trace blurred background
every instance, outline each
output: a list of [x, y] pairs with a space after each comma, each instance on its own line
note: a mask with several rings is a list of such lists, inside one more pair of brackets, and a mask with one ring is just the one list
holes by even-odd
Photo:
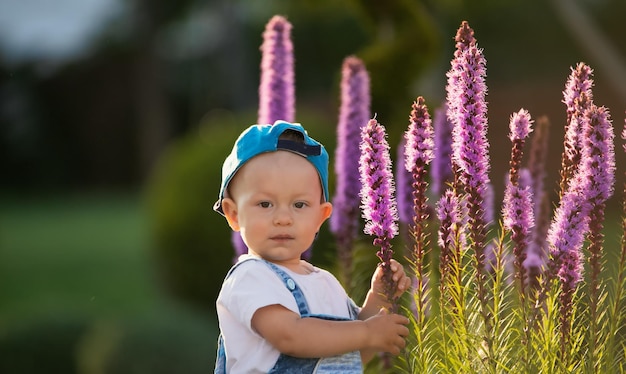
[[[562, 92], [571, 68], [583, 60], [595, 70], [594, 102], [610, 108], [617, 135], [618, 185], [606, 229], [617, 228], [624, 169], [621, 134], [626, 106], [626, 42], [623, 29], [624, 0], [481, 0], [391, 0], [387, 1], [281, 0], [2, 0], [0, 10], [0, 373], [198, 373], [212, 370], [217, 332], [214, 304], [222, 280], [233, 259], [229, 229], [221, 216], [211, 210], [219, 190], [220, 166], [238, 133], [257, 119], [261, 35], [266, 22], [277, 13], [291, 21], [296, 65], [296, 119], [333, 152], [338, 114], [340, 69], [344, 57], [354, 54], [365, 61], [371, 77], [372, 111], [388, 130], [390, 144], [395, 147], [406, 128], [412, 101], [423, 95], [430, 109], [440, 106], [445, 96], [445, 77], [454, 49], [453, 38], [462, 20], [468, 21], [487, 60], [490, 155], [496, 195], [501, 197], [510, 153], [508, 116], [524, 107], [535, 118], [545, 114], [551, 122], [547, 188], [556, 195], [565, 117]], [[312, 262], [332, 267], [334, 246], [327, 232], [322, 231]], [[619, 248], [618, 229], [607, 236], [607, 248]]]

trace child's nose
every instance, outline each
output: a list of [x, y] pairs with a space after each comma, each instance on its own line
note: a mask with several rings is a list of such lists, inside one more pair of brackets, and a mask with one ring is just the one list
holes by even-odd
[[277, 209], [274, 216], [274, 224], [277, 225], [290, 225], [292, 222], [292, 217], [291, 213], [289, 209], [285, 207], [280, 207], [282, 208]]

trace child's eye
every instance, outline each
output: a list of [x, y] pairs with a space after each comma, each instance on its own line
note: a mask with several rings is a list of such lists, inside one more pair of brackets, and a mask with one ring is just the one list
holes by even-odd
[[306, 203], [304, 202], [297, 202], [293, 205], [297, 208], [300, 209], [305, 207], [306, 205]]
[[258, 204], [258, 205], [263, 208], [267, 208], [271, 207], [271, 203], [266, 201], [263, 201]]

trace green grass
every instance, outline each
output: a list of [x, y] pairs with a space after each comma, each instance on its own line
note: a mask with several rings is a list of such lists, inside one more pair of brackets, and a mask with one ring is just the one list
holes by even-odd
[[[158, 281], [151, 250], [146, 213], [139, 195], [92, 194], [88, 195], [19, 198], [0, 196], [0, 328], [9, 324], [57, 315], [76, 315], [88, 318], [120, 318], [190, 312], [189, 308], [167, 297]], [[212, 316], [201, 316], [208, 319]]]
[[161, 290], [151, 258], [150, 242], [146, 216], [139, 195], [109, 195], [25, 197], [0, 196], [0, 372], [39, 373], [81, 373], [130, 372], [131, 368], [143, 368], [139, 372], [166, 373], [182, 370], [188, 373], [201, 373], [211, 369], [218, 329], [213, 317], [196, 311], [167, 297]]
[[101, 315], [136, 313], [146, 311], [163, 302], [153, 279], [145, 220], [138, 198], [133, 196], [75, 196], [65, 197], [25, 199], [2, 198], [0, 216], [0, 316], [4, 321], [52, 312], [73, 312]]

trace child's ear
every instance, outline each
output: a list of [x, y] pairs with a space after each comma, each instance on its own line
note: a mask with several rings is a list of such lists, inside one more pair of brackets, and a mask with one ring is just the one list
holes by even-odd
[[320, 224], [320, 225], [329, 218], [332, 212], [333, 208], [331, 203], [329, 202], [323, 202], [320, 207], [322, 214], [322, 218]]
[[238, 212], [236, 203], [232, 199], [228, 198], [224, 198], [221, 203], [223, 212], [226, 218], [229, 225], [233, 231], [239, 231], [240, 227], [238, 221]]

